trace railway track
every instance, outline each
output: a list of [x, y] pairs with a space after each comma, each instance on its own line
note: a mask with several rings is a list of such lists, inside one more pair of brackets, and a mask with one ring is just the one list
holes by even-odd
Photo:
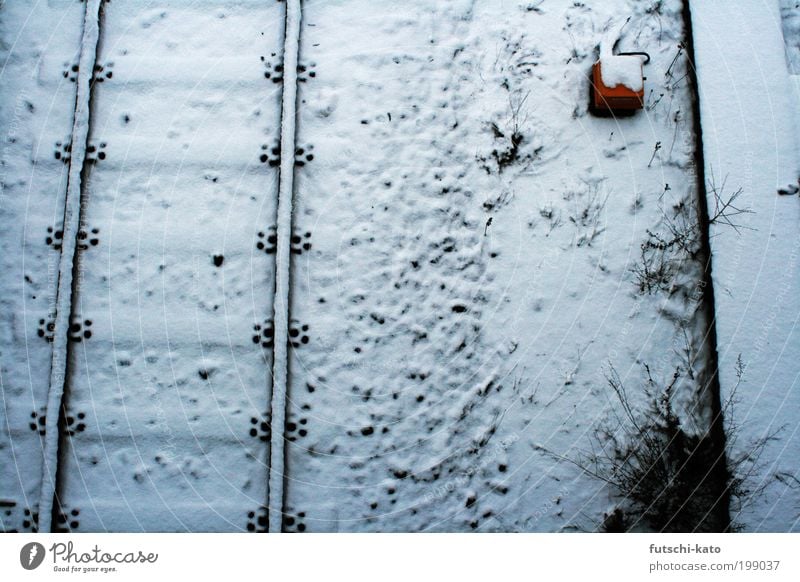
[[[92, 0], [83, 6], [80, 60], [64, 69], [76, 90], [72, 135], [62, 153], [69, 172], [62, 211], [54, 220], [60, 244], [54, 308], [44, 322], [52, 345], [47, 406], [42, 408], [42, 459], [38, 503], [22, 499], [7, 502], [36, 514], [41, 531], [232, 531], [265, 531], [281, 517], [269, 519], [270, 502], [280, 516], [283, 476], [269, 477], [272, 463], [282, 472], [282, 452], [270, 458], [270, 440], [280, 447], [282, 430], [272, 430], [273, 417], [282, 407], [271, 402], [273, 366], [279, 375], [285, 352], [287, 302], [273, 302], [274, 289], [288, 297], [288, 264], [289, 253], [293, 157], [279, 154], [294, 150], [292, 132], [281, 132], [281, 110], [291, 106], [283, 72], [286, 2], [197, 3], [191, 7], [135, 7]], [[198, 43], [181, 38], [180, 27], [212, 31]], [[299, 13], [299, 2], [288, 2], [289, 12]], [[289, 204], [279, 211], [279, 191]], [[32, 476], [29, 489], [39, 490]], [[20, 517], [32, 529], [38, 524]]]

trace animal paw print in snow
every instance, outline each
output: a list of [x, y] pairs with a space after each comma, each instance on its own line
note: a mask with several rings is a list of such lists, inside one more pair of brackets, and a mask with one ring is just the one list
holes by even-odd
[[285, 431], [287, 435], [287, 440], [293, 442], [300, 438], [306, 437], [308, 434], [307, 426], [308, 420], [307, 418], [301, 418], [296, 421], [292, 420], [291, 417], [287, 421], [285, 427]]
[[262, 506], [256, 511], [252, 511], [248, 512], [248, 521], [246, 528], [248, 532], [263, 533], [267, 531], [267, 511], [266, 507]]
[[262, 250], [267, 254], [272, 254], [276, 251], [277, 236], [275, 231], [275, 227], [270, 227], [269, 232], [266, 236], [264, 232], [258, 232], [257, 236], [259, 240], [256, 244], [257, 249]]
[[281, 156], [280, 157], [281, 151], [279, 142], [276, 140], [271, 147], [265, 144], [261, 145], [261, 153], [259, 157], [260, 162], [268, 164], [271, 167], [276, 167], [280, 166]]
[[37, 332], [38, 337], [42, 338], [46, 341], [52, 343], [54, 338], [55, 324], [53, 319], [46, 320], [41, 318], [39, 321], [39, 326]]
[[[0, 499], [0, 507], [3, 511], [3, 516], [0, 520], [4, 527], [3, 531], [6, 533], [19, 533], [19, 531], [36, 533], [38, 530], [38, 512], [32, 512], [30, 508], [25, 508], [22, 516], [18, 515], [19, 509], [15, 501], [3, 499]], [[21, 518], [21, 529], [10, 527], [15, 523], [20, 523], [19, 518]]]
[[61, 161], [66, 164], [70, 162], [71, 156], [71, 142], [67, 141], [63, 142], [60, 141], [55, 144], [56, 148], [54, 152], [54, 158]]
[[29, 423], [29, 427], [32, 431], [37, 432], [43, 437], [46, 433], [46, 413], [44, 407], [40, 407], [39, 411], [33, 411], [31, 414], [31, 422]]
[[78, 517], [80, 513], [79, 509], [75, 508], [71, 510], [63, 509], [59, 512], [56, 520], [56, 524], [54, 524], [54, 531], [58, 533], [68, 533], [77, 529], [79, 525]]
[[96, 163], [100, 160], [104, 160], [106, 157], [105, 148], [107, 144], [104, 142], [100, 142], [98, 146], [91, 144], [87, 147], [87, 153], [86, 158], [88, 162], [92, 163]]
[[85, 412], [78, 412], [75, 416], [67, 415], [65, 420], [66, 424], [66, 432], [68, 436], [73, 436], [77, 433], [82, 432], [86, 429], [85, 418]]
[[62, 73], [63, 77], [68, 79], [71, 82], [76, 82], [77, 78], [77, 74], [79, 70], [78, 64], [72, 63], [64, 63], [64, 69]]
[[312, 247], [310, 240], [311, 236], [311, 232], [305, 232], [302, 237], [297, 234], [293, 234], [291, 238], [291, 252], [295, 254], [302, 254], [303, 251], [309, 251]]
[[[78, 231], [78, 250], [87, 250], [91, 246], [97, 246], [99, 243], [99, 238], [95, 235], [99, 235], [99, 229], [95, 228], [92, 228], [89, 233], [82, 229]], [[90, 238], [90, 234], [92, 235]]]
[[47, 230], [46, 244], [51, 247], [55, 250], [60, 250], [62, 246], [63, 232], [62, 230], [56, 230], [52, 227], [48, 227]]
[[273, 322], [270, 320], [265, 320], [264, 324], [255, 324], [253, 328], [255, 333], [252, 337], [253, 343], [258, 344], [260, 343], [263, 348], [268, 348], [273, 346], [274, 332]]
[[298, 322], [294, 321], [290, 323], [289, 330], [289, 341], [292, 346], [296, 348], [302, 344], [304, 345], [309, 343], [309, 336], [305, 333], [309, 331], [309, 326], [305, 324], [300, 325]]
[[[283, 63], [279, 61], [273, 65], [273, 62], [267, 61], [262, 55], [261, 59], [266, 69], [264, 77], [271, 80], [275, 83], [281, 83], [283, 80], [283, 74], [284, 70]], [[271, 57], [275, 58], [277, 53], [271, 53]]]
[[92, 321], [87, 319], [82, 321], [78, 318], [74, 318], [70, 324], [69, 335], [70, 339], [74, 342], [80, 342], [84, 339], [89, 339], [92, 335], [91, 327], [92, 325]]
[[282, 520], [282, 530], [288, 533], [296, 532], [301, 533], [306, 531], [306, 525], [301, 521], [306, 516], [305, 512], [299, 512], [295, 515], [285, 514]]
[[95, 65], [92, 80], [93, 82], [102, 83], [107, 79], [111, 79], [113, 76], [113, 63], [108, 63], [105, 65]]
[[307, 65], [300, 64], [299, 63], [297, 67], [298, 79], [299, 82], [306, 82], [310, 78], [316, 78], [315, 63], [312, 62]]
[[36, 533], [38, 530], [38, 519], [39, 515], [38, 512], [32, 512], [29, 508], [25, 508], [24, 513], [24, 517], [22, 523], [23, 529]]
[[271, 429], [269, 419], [269, 413], [264, 412], [260, 417], [251, 417], [251, 424], [252, 426], [249, 431], [250, 436], [258, 439], [262, 442], [268, 442], [271, 437]]
[[308, 145], [304, 147], [298, 147], [295, 152], [295, 165], [299, 167], [304, 166], [307, 162], [311, 162], [314, 158], [313, 149], [314, 149], [313, 145]]

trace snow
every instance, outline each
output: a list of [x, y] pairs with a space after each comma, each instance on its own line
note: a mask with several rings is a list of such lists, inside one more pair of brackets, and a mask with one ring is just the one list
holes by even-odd
[[[95, 58], [81, 48], [82, 3], [18, 3], [2, 5], [3, 99], [2, 233], [4, 279], [0, 365], [4, 410], [0, 438], [0, 499], [16, 503], [2, 518], [4, 530], [33, 528], [23, 509], [47, 508], [55, 438], [59, 437], [57, 530], [112, 531], [594, 531], [622, 502], [607, 485], [570, 463], [592, 451], [598, 427], [619, 413], [606, 376], [615, 369], [636, 407], [644, 405], [645, 364], [663, 385], [680, 369], [676, 405], [685, 431], [703, 435], [714, 415], [712, 322], [701, 253], [671, 256], [665, 285], [648, 291], [637, 277], [649, 241], [680, 223], [694, 229], [699, 221], [693, 111], [680, 0], [528, 3], [410, 0], [405, 3], [234, 0], [164, 5], [105, 2]], [[712, 229], [722, 386], [730, 395], [739, 351], [747, 365], [736, 415], [745, 428], [740, 444], [785, 424], [789, 425], [765, 450], [759, 480], [774, 479], [754, 509], [735, 515], [748, 529], [785, 531], [797, 527], [797, 434], [790, 415], [797, 407], [797, 197], [776, 195], [797, 177], [789, 84], [779, 12], [753, 1], [747, 17], [709, 17], [720, 3], [694, 2], [706, 173], [745, 189], [748, 230]], [[72, 163], [73, 175], [84, 165], [74, 294], [56, 326], [71, 328], [66, 361], [38, 333], [72, 255], [65, 242], [60, 272], [44, 230], [68, 219], [65, 165], [48, 148], [71, 133], [75, 103], [87, 103], [69, 78], [78, 53], [83, 73], [93, 69], [90, 119], [77, 115], [74, 126], [89, 161]], [[645, 109], [624, 119], [588, 115], [589, 72], [610, 40], [623, 51], [647, 51]], [[42, 469], [43, 445], [30, 414], [44, 414], [51, 363], [66, 364], [64, 434], [47, 430], [49, 467]], [[611, 57], [610, 75], [627, 84], [642, 65]], [[741, 36], [723, 30], [737, 21]]]
[[[783, 35], [785, 45], [787, 65], [790, 75], [790, 82], [794, 106], [795, 135], [800, 135], [800, 3], [796, 0], [781, 0], [780, 4]], [[796, 154], [800, 165], [800, 139], [796, 139]]]
[[600, 68], [603, 84], [610, 88], [616, 87], [622, 85], [631, 90], [637, 92], [641, 91], [643, 87], [642, 57], [636, 56], [613, 55], [609, 56], [603, 56], [600, 62]]
[[[735, 205], [753, 212], [734, 217], [739, 231], [719, 222], [711, 228], [720, 374], [724, 399], [729, 398], [738, 382], [735, 363], [740, 355], [746, 369], [737, 393], [739, 402], [732, 413], [742, 429], [734, 453], [744, 453], [759, 437], [776, 436], [765, 447], [753, 486], [766, 488], [765, 493], [733, 516], [750, 531], [796, 531], [800, 525], [800, 492], [796, 485], [800, 456], [800, 443], [796, 415], [800, 402], [800, 238], [798, 234], [800, 211], [797, 196], [780, 196], [777, 190], [795, 185], [800, 175], [794, 121], [796, 102], [792, 103], [778, 3], [753, 0], [729, 4], [701, 1], [691, 2], [700, 93], [701, 116], [707, 179], [713, 178], [718, 189], [725, 185], [723, 199], [741, 187], [743, 192]], [[710, 191], [708, 203], [711, 214], [717, 203]]]
[[[628, 3], [608, 2], [600, 7], [564, 4], [542, 5], [540, 11], [501, 3], [411, 2], [380, 8], [371, 2], [351, 0], [344, 3], [305, 3], [300, 60], [317, 74], [300, 86], [298, 146], [314, 145], [314, 159], [297, 170], [295, 206], [298, 231], [311, 233], [312, 249], [295, 257], [292, 311], [298, 325], [309, 325], [309, 342], [292, 350], [286, 492], [289, 532], [301, 525], [308, 531], [556, 531], [595, 528], [614, 504], [607, 489], [568, 463], [558, 463], [532, 444], [572, 457], [589, 448], [593, 428], [612, 408], [604, 375], [611, 362], [631, 386], [641, 384], [642, 362], [650, 362], [660, 378], [669, 377], [681, 360], [684, 319], [697, 349], [702, 349], [705, 322], [692, 301], [639, 293], [632, 273], [647, 229], [663, 229], [662, 216], [680, 201], [693, 202], [691, 107], [683, 60], [664, 78], [682, 35], [680, 3], [668, 2], [658, 19], [637, 8], [619, 43], [624, 50], [649, 50], [647, 111], [622, 121], [587, 116], [588, 74], [607, 23], [630, 10]], [[688, 404], [701, 430], [708, 417], [708, 401]], [[699, 269], [685, 263], [686, 288], [698, 285]], [[500, 167], [510, 155], [515, 128], [524, 135], [514, 160]], [[663, 143], [651, 168], [647, 166], [657, 141]]]
[[0, 104], [0, 126], [2, 130], [2, 161], [0, 165], [0, 242], [3, 278], [0, 308], [0, 396], [2, 400], [2, 419], [0, 423], [0, 499], [7, 502], [0, 513], [0, 522], [4, 531], [36, 531], [35, 519], [42, 485], [45, 425], [53, 344], [37, 335], [52, 336], [47, 326], [54, 311], [59, 257], [55, 244], [43, 245], [49, 229], [60, 230], [67, 186], [67, 165], [54, 158], [55, 143], [68, 141], [73, 126], [77, 85], [61, 74], [65, 66], [77, 61], [85, 6], [76, 2], [56, 7], [48, 3], [20, 1], [2, 5], [0, 23], [0, 72], [4, 96]]
[[787, 62], [790, 74], [795, 75], [800, 75], [800, 3], [796, 0], [780, 0], [781, 21], [786, 53]]

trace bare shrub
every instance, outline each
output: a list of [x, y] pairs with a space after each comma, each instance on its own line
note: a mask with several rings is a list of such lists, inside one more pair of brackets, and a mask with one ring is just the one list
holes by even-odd
[[[595, 431], [590, 451], [571, 459], [537, 446], [550, 455], [574, 464], [587, 474], [608, 484], [619, 502], [599, 526], [599, 531], [614, 532], [632, 531], [693, 532], [729, 531], [737, 528], [725, 510], [731, 497], [743, 504], [750, 502], [763, 493], [763, 486], [752, 487], [753, 476], [760, 467], [760, 456], [773, 434], [749, 443], [744, 452], [734, 456], [727, 454], [723, 443], [716, 442], [710, 430], [699, 435], [686, 430], [675, 407], [675, 389], [686, 373], [680, 368], [675, 370], [668, 382], [662, 385], [653, 378], [649, 366], [644, 364], [643, 392], [646, 404], [636, 408], [616, 370], [611, 366], [606, 378], [617, 404], [608, 420], [604, 421]], [[739, 437], [740, 428], [733, 420], [735, 390], [723, 407], [727, 445], [732, 446]], [[742, 366], [736, 370], [741, 381]]]
[[719, 224], [731, 227], [740, 235], [742, 229], [753, 230], [749, 227], [745, 226], [738, 222], [739, 218], [743, 215], [755, 213], [752, 209], [738, 206], [737, 201], [743, 192], [742, 186], [732, 192], [726, 192], [727, 177], [723, 179], [722, 185], [717, 186], [713, 173], [708, 185], [709, 191], [712, 195], [714, 199], [714, 207], [713, 212], [709, 212], [709, 224]]
[[702, 247], [696, 216], [692, 206], [684, 201], [680, 201], [672, 207], [672, 214], [663, 213], [659, 231], [647, 230], [647, 238], [640, 244], [640, 259], [631, 269], [641, 293], [651, 294], [658, 292], [674, 293], [678, 288], [676, 277], [681, 272], [683, 263], [688, 260], [696, 260]]

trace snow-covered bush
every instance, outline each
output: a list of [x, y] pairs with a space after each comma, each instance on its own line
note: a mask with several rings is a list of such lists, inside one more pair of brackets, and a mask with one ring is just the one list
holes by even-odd
[[[739, 526], [731, 517], [731, 505], [744, 506], [764, 494], [765, 483], [753, 483], [762, 450], [775, 434], [766, 435], [741, 447], [736, 446], [742, 428], [734, 419], [735, 389], [722, 408], [721, 415], [708, 431], [700, 434], [687, 430], [675, 408], [676, 388], [685, 374], [678, 368], [663, 388], [653, 379], [649, 366], [644, 364], [644, 388], [646, 407], [634, 408], [621, 379], [612, 366], [606, 379], [620, 408], [613, 413], [614, 422], [607, 422], [596, 430], [592, 453], [575, 462], [587, 473], [608, 483], [619, 501], [616, 508], [605, 517], [600, 529], [607, 532], [640, 531], [679, 532], [714, 532], [738, 530]], [[745, 368], [740, 358], [737, 362], [737, 377], [741, 380]], [[742, 452], [731, 453], [735, 447]], [[724, 424], [724, 437], [720, 429]]]
[[593, 473], [612, 486], [620, 500], [619, 505], [602, 524], [601, 529], [610, 532], [636, 530], [670, 532], [723, 531], [728, 528], [728, 497], [731, 478], [724, 451], [724, 443], [716, 442], [713, 434], [692, 434], [684, 428], [674, 406], [675, 389], [682, 375], [681, 370], [676, 370], [667, 385], [661, 388], [653, 378], [649, 368], [645, 364], [644, 390], [648, 403], [643, 410], [635, 409], [618, 374], [612, 367], [607, 378], [622, 411], [622, 415], [615, 415], [616, 423], [601, 427], [595, 436], [599, 450], [583, 466], [594, 467]]

